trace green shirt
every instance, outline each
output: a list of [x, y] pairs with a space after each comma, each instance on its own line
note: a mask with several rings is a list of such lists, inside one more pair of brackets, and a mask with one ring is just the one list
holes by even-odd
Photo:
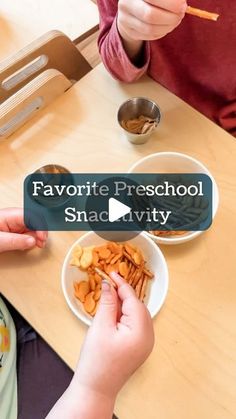
[[17, 419], [17, 389], [16, 366], [16, 333], [14, 324], [9, 312], [2, 299], [0, 297], [0, 413], [1, 419]]

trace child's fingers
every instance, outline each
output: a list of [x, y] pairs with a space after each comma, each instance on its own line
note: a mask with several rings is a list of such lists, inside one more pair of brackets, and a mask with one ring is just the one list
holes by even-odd
[[46, 244], [46, 239], [42, 236], [39, 235], [39, 238], [38, 236], [38, 232], [34, 231], [30, 231], [30, 230], [23, 234], [25, 235], [33, 237], [35, 239], [35, 243], [38, 248], [44, 248]]
[[93, 327], [100, 327], [104, 329], [106, 326], [111, 327], [116, 327], [117, 322], [118, 308], [118, 298], [117, 293], [113, 286], [107, 281], [103, 279], [102, 284], [102, 290], [101, 297], [97, 312], [95, 317], [93, 321]]
[[111, 272], [110, 276], [113, 281], [115, 282], [118, 287], [118, 292], [119, 298], [123, 301], [128, 298], [131, 297], [135, 297], [135, 299], [137, 299], [135, 293], [133, 289], [120, 275], [115, 272]]
[[121, 12], [124, 11], [127, 15], [127, 12], [130, 16], [134, 16], [141, 21], [147, 24], [152, 25], [175, 25], [179, 22], [180, 18], [184, 16], [184, 8], [182, 12], [174, 12], [166, 8], [157, 6], [158, 2], [155, 2], [156, 5], [152, 5], [151, 2], [141, 1], [138, 2], [133, 0], [129, 3], [125, 3], [121, 8]]
[[187, 5], [185, 0], [145, 0], [145, 1], [153, 6], [158, 7], [162, 9], [168, 10], [168, 11], [179, 14], [180, 13], [184, 13], [186, 9]]
[[36, 241], [36, 246], [39, 248], [44, 248], [46, 245], [46, 241], [42, 241], [38, 239]]
[[141, 13], [137, 13], [136, 17], [141, 20], [141, 21], [153, 26], [155, 28], [156, 25], [163, 25], [174, 26], [180, 23], [182, 17], [183, 19], [184, 14], [179, 14], [173, 13], [163, 9], [157, 8], [150, 6], [152, 9], [156, 9], [149, 13], [142, 15]]
[[21, 208], [6, 208], [0, 210], [0, 218], [1, 230], [6, 231], [11, 231], [20, 232], [24, 231], [25, 228], [23, 218], [23, 209]]
[[46, 242], [46, 241], [48, 237], [48, 232], [46, 231], [36, 231], [36, 236], [38, 240], [42, 242]]
[[118, 287], [119, 287], [124, 284], [125, 284], [125, 280], [117, 273], [114, 271], [110, 273], [111, 280], [112, 279], [115, 283]]
[[6, 232], [1, 232], [0, 235], [0, 252], [15, 250], [25, 250], [33, 248], [35, 246], [36, 242], [35, 238], [29, 235], [12, 233]]
[[158, 25], [153, 25], [142, 21], [136, 17], [131, 15], [129, 16], [124, 16], [123, 19], [123, 25], [125, 25], [127, 29], [127, 32], [131, 32], [132, 36], [136, 39], [140, 39], [141, 40], [145, 38], [145, 40], [151, 40], [156, 38], [159, 34], [162, 29], [162, 26]]
[[131, 329], [138, 330], [147, 322], [147, 317], [151, 317], [150, 316], [145, 306], [137, 297], [134, 290], [120, 275], [113, 271], [110, 275], [113, 281], [117, 284], [118, 288], [117, 292], [120, 300], [121, 300], [122, 304], [121, 308], [122, 314], [120, 318], [120, 324], [127, 326]]
[[36, 239], [36, 243], [37, 247], [42, 248], [44, 248], [46, 244], [48, 237], [48, 232], [46, 231], [36, 231], [35, 234]]

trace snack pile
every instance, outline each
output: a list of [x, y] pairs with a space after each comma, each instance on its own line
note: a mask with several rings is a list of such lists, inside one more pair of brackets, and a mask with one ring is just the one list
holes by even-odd
[[[102, 279], [107, 277], [112, 271], [119, 273], [134, 289], [137, 296], [142, 302], [145, 298], [148, 281], [152, 279], [154, 275], [147, 268], [143, 255], [139, 249], [127, 242], [123, 244], [115, 242], [108, 242], [104, 245], [99, 246], [81, 247], [78, 244], [74, 250], [70, 264], [77, 267], [88, 274], [82, 281], [74, 283], [74, 295], [83, 305], [84, 309], [90, 316], [95, 316], [101, 295], [101, 285]], [[105, 275], [102, 275], [103, 271]]]
[[[171, 213], [168, 220], [169, 225], [169, 229], [163, 230], [149, 230], [149, 233], [157, 237], [173, 237], [187, 234], [192, 231], [196, 231], [201, 228], [201, 224], [205, 221], [211, 212], [210, 204], [207, 197], [201, 196], [200, 195], [192, 196], [187, 194], [183, 196], [175, 196], [173, 193], [173, 196], [162, 198], [161, 196], [154, 200], [152, 200], [152, 204], [155, 205], [158, 210], [168, 207], [168, 209]], [[169, 181], [168, 185], [176, 190], [178, 186], [182, 185], [187, 188], [191, 184], [191, 179], [187, 180], [180, 174], [173, 174], [171, 182]], [[167, 177], [164, 175], [158, 175], [158, 183], [163, 183], [167, 182]], [[196, 182], [192, 181], [192, 185], [197, 186]], [[146, 206], [148, 201], [143, 200]], [[138, 202], [137, 205], [141, 205]]]
[[123, 128], [131, 133], [136, 134], [144, 134], [149, 133], [157, 127], [157, 123], [156, 120], [143, 115], [141, 115], [137, 118], [127, 120], [123, 120], [122, 119], [121, 124]]
[[186, 231], [176, 230], [163, 231], [161, 229], [160, 231], [156, 230], [152, 230], [148, 233], [155, 235], [153, 236], [167, 237], [183, 235], [189, 232]]

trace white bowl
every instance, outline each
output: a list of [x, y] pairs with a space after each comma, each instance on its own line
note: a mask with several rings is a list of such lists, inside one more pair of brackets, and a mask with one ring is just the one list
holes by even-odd
[[[212, 175], [206, 167], [201, 162], [190, 156], [181, 153], [173, 152], [161, 152], [146, 156], [138, 161], [129, 169], [128, 173], [202, 173], [207, 175], [211, 178], [213, 187], [212, 218], [213, 219], [217, 211], [219, 203], [219, 194], [217, 185]], [[151, 238], [157, 243], [170, 245], [183, 243], [195, 238], [205, 231], [191, 231], [181, 236], [163, 237], [155, 236], [147, 232], [144, 233]]]
[[[142, 233], [128, 241], [141, 250], [147, 262], [147, 266], [154, 274], [154, 278], [149, 282], [149, 286], [147, 290], [147, 294], [144, 302], [147, 306], [152, 318], [158, 313], [165, 300], [168, 288], [168, 271], [165, 259], [159, 247], [148, 237], [143, 233]], [[73, 266], [70, 265], [71, 256], [76, 245], [86, 246], [99, 245], [106, 243], [106, 240], [103, 239], [94, 232], [88, 232], [77, 240], [70, 248], [65, 258], [62, 269], [61, 278], [63, 292], [68, 305], [75, 315], [85, 324], [90, 325], [91, 323], [92, 317], [85, 312], [82, 305], [74, 296], [74, 292], [73, 283], [76, 281], [84, 280], [86, 273]]]

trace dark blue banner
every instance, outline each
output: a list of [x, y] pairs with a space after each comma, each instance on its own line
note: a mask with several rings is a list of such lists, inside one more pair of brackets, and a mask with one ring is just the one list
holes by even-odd
[[183, 231], [206, 230], [212, 223], [212, 181], [206, 174], [31, 174], [24, 181], [24, 216], [26, 225], [30, 228], [35, 229], [57, 231], [84, 231], [88, 230], [101, 231], [160, 231], [179, 230]]

